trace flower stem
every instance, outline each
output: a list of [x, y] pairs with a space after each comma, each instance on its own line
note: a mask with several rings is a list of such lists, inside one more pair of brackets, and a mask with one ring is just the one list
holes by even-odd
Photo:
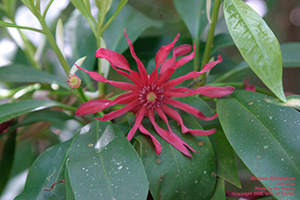
[[64, 109], [67, 110], [75, 112], [77, 109], [77, 108], [63, 104], [60, 104], [59, 107]]
[[89, 101], [88, 100], [85, 95], [81, 87], [77, 88], [77, 90], [80, 96], [82, 101], [85, 102]]
[[194, 64], [194, 71], [199, 71], [200, 59], [200, 57], [199, 52], [200, 52], [198, 48], [199, 48], [200, 44], [200, 40], [196, 40], [195, 45], [195, 56], [193, 60]]
[[[214, 2], [214, 6], [213, 6], [211, 22], [209, 30], [205, 47], [203, 59], [201, 64], [202, 68], [201, 66], [202, 69], [204, 65], [208, 63], [210, 59], [210, 55], [212, 50], [213, 45], [214, 33], [216, 24], [218, 17], [219, 10], [221, 2], [221, 0], [215, 0]], [[206, 73], [204, 73], [199, 76], [199, 78], [200, 80], [197, 85], [199, 86], [203, 86], [205, 84], [206, 80]]]

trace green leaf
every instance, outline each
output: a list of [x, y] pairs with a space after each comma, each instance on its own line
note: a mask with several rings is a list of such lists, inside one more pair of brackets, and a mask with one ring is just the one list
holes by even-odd
[[107, 123], [97, 121], [85, 126], [81, 131], [79, 136], [75, 138], [70, 151], [68, 162], [68, 174], [71, 186], [76, 200], [83, 199], [139, 199], [146, 199], [148, 192], [148, 183], [145, 170], [140, 159], [127, 139], [118, 129]]
[[9, 178], [12, 168], [15, 155], [16, 135], [16, 130], [6, 136], [0, 139], [0, 147], [1, 145], [0, 152], [0, 170], [1, 174], [0, 185], [0, 196], [3, 191]]
[[[237, 168], [235, 162], [235, 155], [231, 146], [230, 145], [223, 132], [220, 124], [218, 120], [204, 121], [197, 119], [198, 123], [202, 125], [206, 130], [214, 128], [218, 129], [215, 133], [209, 136], [210, 142], [212, 143], [216, 158], [217, 166], [217, 176], [222, 178], [233, 184], [241, 189], [241, 185], [237, 171]], [[192, 106], [200, 110], [203, 114], [207, 116], [211, 116], [215, 113], [206, 102], [198, 97], [194, 96], [189, 96], [191, 97], [177, 98], [182, 102]]]
[[[216, 163], [213, 148], [207, 136], [200, 137], [191, 135], [191, 134], [182, 135], [180, 128], [173, 120], [170, 124], [171, 129], [189, 145], [196, 150], [200, 154], [192, 153], [192, 159], [184, 155], [160, 137], [157, 134], [150, 125], [144, 126], [160, 143], [162, 147], [162, 151], [160, 155], [155, 154], [153, 143], [151, 141], [148, 137], [141, 134], [137, 136], [141, 149], [140, 155], [144, 164], [150, 184], [150, 192], [155, 200], [162, 199], [170, 199], [174, 200], [179, 199], [188, 199], [192, 200], [205, 199], [210, 199], [213, 193], [216, 182]], [[199, 129], [203, 129], [192, 116], [186, 113], [182, 113], [182, 117], [186, 126], [190, 128]], [[162, 128], [166, 128], [163, 123], [158, 123]]]
[[22, 101], [10, 103], [0, 105], [0, 123], [4, 122], [10, 119], [20, 116], [20, 115], [35, 111], [44, 109], [52, 107], [59, 107], [63, 105], [59, 103], [51, 100], [25, 100], [23, 101]]
[[219, 178], [218, 177], [216, 186], [214, 192], [214, 193], [211, 199], [212, 200], [224, 200], [226, 199], [225, 194], [225, 181], [223, 179]]
[[[300, 57], [298, 49], [300, 48], [300, 43], [286, 43], [280, 45], [282, 53], [282, 57], [283, 65], [284, 68], [295, 67], [300, 67]], [[249, 65], [247, 64], [248, 63], [244, 61], [239, 64], [227, 72], [222, 74], [221, 76], [217, 78], [214, 82], [221, 82], [225, 80], [231, 79], [234, 76], [241, 73], [246, 70], [249, 70]]]
[[67, 120], [74, 119], [74, 118], [68, 115], [63, 112], [51, 110], [42, 110], [40, 111], [34, 112], [27, 115], [22, 121], [18, 122], [17, 126], [19, 127], [24, 126], [30, 125], [41, 121], [46, 121], [59, 126], [59, 127], [63, 127], [65, 124]]
[[[248, 91], [235, 91], [230, 97], [217, 100], [217, 110], [220, 121], [227, 138], [234, 150], [252, 173], [257, 177], [266, 177], [266, 180], [260, 180], [265, 187], [273, 188], [274, 194], [274, 187], [280, 187], [279, 192], [288, 192], [281, 189], [283, 187], [295, 188], [295, 191], [288, 191], [294, 192], [293, 199], [300, 199], [300, 171], [300, 160], [298, 159], [300, 154], [300, 148], [299, 144], [300, 140], [300, 113], [291, 108], [282, 107], [267, 103], [264, 99], [265, 95]], [[271, 180], [270, 177], [295, 177], [295, 180]], [[290, 199], [289, 195], [275, 195], [275, 197], [281, 199]], [[286, 183], [294, 183], [295, 185], [291, 186], [283, 185]], [[276, 183], [284, 182], [281, 186]]]
[[66, 200], [75, 200], [74, 193], [71, 186], [70, 182], [68, 166], [68, 160], [66, 163], [65, 173], [66, 189]]
[[89, 12], [84, 4], [85, 3], [81, 0], [71, 0], [71, 2], [74, 6], [76, 8], [82, 13], [82, 15], [86, 17], [87, 18], [91, 17], [90, 16], [90, 13]]
[[217, 173], [218, 177], [220, 177], [226, 180], [236, 186], [240, 188], [241, 188], [241, 185], [237, 171], [237, 168], [235, 162], [235, 155], [233, 150], [225, 136], [223, 132], [219, 130], [217, 130], [213, 135], [209, 136], [214, 147], [215, 152], [216, 156], [217, 166]]
[[186, 25], [191, 35], [194, 42], [197, 43], [199, 42], [202, 34], [208, 22], [208, 20], [206, 14], [206, 1], [193, 0], [189, 0], [188, 2], [180, 0], [174, 0], [174, 5], [182, 19]]
[[65, 200], [65, 183], [60, 182], [53, 186], [53, 189], [50, 191], [45, 191], [45, 189], [50, 189], [53, 184], [61, 180], [65, 180], [64, 175], [65, 164], [67, 157], [68, 152], [70, 148], [71, 141], [66, 141], [68, 142], [61, 143], [47, 150], [38, 157], [33, 164], [30, 169], [26, 182], [24, 190], [15, 200], [42, 199]]
[[[142, 32], [151, 27], [161, 27], [162, 23], [158, 21], [155, 21], [140, 13], [127, 4], [126, 4], [110, 26], [107, 28], [103, 34], [103, 38], [105, 42], [108, 49], [115, 51], [119, 53], [123, 53], [128, 47], [127, 41], [124, 35], [124, 27], [126, 30], [128, 36], [133, 43]], [[108, 13], [108, 18], [113, 15], [115, 11], [118, 6], [118, 1], [113, 1], [111, 8]]]
[[279, 43], [276, 37], [262, 18], [251, 8], [241, 0], [224, 0], [224, 14], [227, 26], [234, 41], [242, 56], [256, 74], [264, 83], [277, 97], [283, 101], [286, 101], [283, 90], [282, 81], [282, 58]]
[[22, 142], [17, 142], [16, 146], [15, 147], [15, 152], [13, 165], [12, 170], [10, 176], [10, 180], [15, 176], [23, 172], [29, 168], [32, 164], [38, 155], [35, 149], [34, 143], [37, 142], [32, 139], [28, 139], [26, 140], [22, 140]]
[[60, 78], [59, 77], [44, 71], [39, 70], [29, 67], [27, 67], [19, 65], [15, 65], [11, 64], [0, 68], [0, 80], [2, 81], [15, 82], [27, 82], [31, 83], [33, 82], [42, 83], [53, 84], [57, 84], [66, 89], [68, 90], [71, 88], [67, 85], [67, 81]]

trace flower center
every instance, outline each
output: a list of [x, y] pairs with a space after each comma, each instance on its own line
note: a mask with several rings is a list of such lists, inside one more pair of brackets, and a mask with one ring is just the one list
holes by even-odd
[[144, 104], [142, 105], [148, 108], [146, 109], [150, 109], [154, 110], [156, 107], [160, 107], [160, 106], [164, 97], [163, 92], [164, 92], [162, 88], [161, 87], [157, 87], [156, 85], [152, 83], [152, 84], [148, 86], [144, 86], [143, 88], [139, 90], [139, 100], [140, 104]]
[[151, 102], [155, 101], [157, 97], [155, 92], [152, 92], [152, 91], [148, 93], [146, 97], [147, 97], [147, 100]]

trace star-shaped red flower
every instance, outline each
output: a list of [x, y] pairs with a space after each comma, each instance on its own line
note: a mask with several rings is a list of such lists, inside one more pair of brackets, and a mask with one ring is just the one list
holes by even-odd
[[[150, 136], [155, 148], [156, 153], [160, 154], [162, 149], [160, 144], [155, 138], [142, 124], [142, 118], [148, 117], [158, 134], [165, 140], [185, 155], [191, 157], [189, 150], [197, 152], [178, 136], [173, 132], [169, 125], [167, 116], [174, 119], [181, 127], [182, 133], [189, 133], [202, 136], [213, 134], [215, 129], [208, 130], [190, 129], [185, 126], [181, 117], [173, 107], [177, 108], [184, 111], [192, 114], [198, 118], [204, 120], [211, 120], [217, 117], [217, 114], [211, 117], [204, 116], [201, 111], [189, 105], [174, 99], [171, 97], [184, 97], [199, 94], [214, 98], [222, 97], [232, 93], [234, 89], [233, 87], [222, 87], [204, 86], [197, 89], [192, 89], [181, 87], [174, 87], [186, 80], [195, 78], [208, 71], [223, 60], [220, 55], [217, 60], [206, 64], [200, 72], [191, 72], [183, 76], [170, 80], [171, 75], [175, 72], [176, 69], [182, 66], [194, 58], [195, 45], [192, 50], [192, 45], [185, 44], [174, 48], [174, 46], [179, 37], [179, 33], [171, 43], [160, 48], [155, 57], [155, 68], [152, 73], [148, 75], [144, 66], [136, 55], [132, 44], [124, 30], [129, 46], [131, 53], [137, 64], [138, 72], [131, 70], [127, 60], [120, 54], [111, 50], [102, 48], [98, 49], [96, 53], [96, 57], [105, 59], [109, 61], [113, 69], [118, 73], [125, 76], [134, 83], [131, 83], [108, 80], [96, 72], [90, 72], [80, 67], [77, 68], [88, 73], [95, 81], [109, 83], [118, 88], [129, 91], [129, 92], [122, 94], [113, 100], [100, 99], [92, 100], [81, 105], [76, 112], [76, 115], [85, 115], [95, 113], [101, 111], [106, 108], [118, 104], [125, 104], [123, 108], [113, 111], [100, 118], [95, 119], [103, 121], [111, 120], [124, 114], [130, 111], [137, 114], [135, 123], [127, 135], [128, 140], [131, 140], [138, 128], [144, 134]], [[168, 130], [162, 128], [155, 122], [155, 112], [167, 124]], [[173, 48], [172, 57], [167, 59], [169, 53]]]

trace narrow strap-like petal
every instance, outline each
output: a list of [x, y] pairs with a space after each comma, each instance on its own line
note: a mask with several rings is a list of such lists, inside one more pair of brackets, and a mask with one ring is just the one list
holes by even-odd
[[205, 86], [195, 89], [183, 88], [182, 87], [178, 88], [173, 88], [165, 92], [164, 93], [165, 96], [174, 97], [185, 97], [193, 95], [198, 94], [213, 98], [218, 98], [223, 97], [230, 94], [234, 91], [234, 87], [230, 86], [223, 87]]
[[170, 133], [175, 134], [170, 127], [167, 116], [165, 114], [160, 107], [157, 107], [155, 110], [160, 117], [166, 124], [170, 132]]
[[217, 130], [215, 129], [207, 130], [193, 129], [189, 129], [185, 126], [181, 117], [176, 110], [175, 110], [168, 106], [164, 104], [162, 107], [163, 111], [170, 117], [175, 120], [179, 125], [180, 123], [182, 133], [186, 133], [188, 132], [195, 135], [203, 136], [212, 134]]
[[217, 65], [217, 64], [222, 62], [222, 58], [221, 55], [218, 55], [218, 57], [216, 61], [212, 61], [204, 65], [201, 71], [199, 72], [201, 73], [205, 73], [211, 69], [216, 65]]
[[141, 124], [143, 118], [144, 118], [146, 111], [146, 107], [144, 106], [142, 106], [139, 110], [136, 115], [136, 120], [134, 125], [129, 132], [127, 136], [128, 140], [130, 141], [134, 135], [136, 131]]
[[82, 106], [81, 104], [77, 110], [76, 110], [75, 114], [78, 115], [87, 115], [91, 114], [96, 113], [110, 106], [111, 102], [112, 102], [111, 100], [101, 99], [95, 99], [82, 104]]
[[103, 99], [99, 99], [91, 100], [85, 103], [80, 106], [79, 107], [75, 113], [77, 115], [86, 115], [96, 113], [101, 111], [110, 106], [117, 104], [126, 104], [137, 98], [138, 94], [136, 93], [130, 92], [128, 93], [122, 94], [112, 101], [110, 100]]
[[119, 53], [112, 51], [108, 49], [101, 48], [96, 51], [96, 57], [101, 58], [103, 58], [107, 60], [115, 66], [122, 69], [126, 70], [130, 70], [130, 68], [128, 62], [124, 56]]
[[112, 101], [110, 106], [118, 104], [127, 104], [134, 100], [138, 98], [138, 93], [130, 92], [122, 94], [121, 95], [117, 97]]
[[[166, 72], [166, 70], [174, 66], [176, 62], [176, 66], [178, 65], [178, 62], [183, 63], [181, 60], [184, 59], [182, 58], [177, 61], [176, 60], [177, 57], [182, 56], [190, 52], [192, 48], [191, 49], [191, 45], [185, 44], [179, 46], [174, 48], [173, 52], [173, 56], [169, 59], [164, 62], [161, 67], [159, 74], [162, 74]], [[190, 59], [191, 60], [194, 56]], [[185, 58], [186, 57], [188, 56], [183, 57]], [[174, 68], [176, 69], [178, 67]]]
[[[177, 85], [189, 79], [195, 78], [199, 76], [202, 73], [198, 72], [193, 72], [195, 71], [191, 72], [187, 74], [174, 79], [169, 81], [164, 84], [163, 83], [163, 87], [165, 91], [170, 89], [171, 88], [172, 88]], [[168, 69], [171, 70], [173, 69]], [[169, 73], [168, 70], [167, 72]]]
[[199, 76], [201, 76], [199, 75], [208, 71], [212, 68], [217, 64], [221, 62], [222, 60], [222, 58], [219, 54], [218, 59], [219, 60], [210, 62], [208, 64], [204, 65], [203, 69], [199, 72], [191, 72], [185, 75], [174, 79], [167, 82], [163, 85], [164, 90], [167, 90], [174, 87], [175, 86], [189, 79], [195, 78]]
[[95, 118], [96, 120], [105, 121], [111, 120], [120, 116], [131, 110], [136, 107], [140, 103], [136, 100], [135, 100], [131, 102], [122, 108], [111, 112], [107, 114], [106, 114], [101, 118]]
[[169, 44], [161, 47], [159, 51], [157, 53], [155, 57], [155, 67], [156, 69], [165, 61], [168, 56], [170, 51], [172, 50], [180, 35], [179, 33], [178, 33], [172, 42]]
[[179, 137], [175, 134], [167, 131], [168, 130], [163, 129], [159, 126], [157, 124], [155, 121], [154, 116], [154, 111], [150, 110], [148, 116], [152, 124], [159, 135], [165, 140], [181, 152], [189, 157], [192, 157], [190, 153], [187, 148], [188, 148], [194, 152], [196, 152], [194, 149], [187, 144]]
[[[183, 57], [177, 61], [176, 62], [174, 68], [176, 69], [184, 65], [188, 62], [192, 60], [194, 58], [195, 54], [195, 44], [193, 44], [193, 51], [188, 55]], [[187, 51], [188, 49], [192, 49], [191, 48], [188, 48], [184, 50]]]
[[167, 69], [172, 68], [176, 62], [176, 55], [175, 50], [173, 50], [172, 57], [164, 62], [161, 67], [160, 70], [159, 74], [160, 76], [165, 73]]
[[118, 73], [124, 76], [125, 76], [135, 84], [139, 87], [142, 87], [142, 83], [140, 75], [136, 72], [132, 70], [130, 70], [130, 74], [129, 74], [124, 71], [117, 69], [111, 62], [111, 65], [116, 71]]
[[137, 89], [138, 88], [134, 85], [129, 83], [123, 82], [114, 81], [108, 80], [99, 74], [100, 73], [95, 72], [91, 72], [78, 66], [78, 65], [75, 66], [79, 67], [77, 68], [89, 74], [91, 78], [97, 81], [102, 82], [109, 83], [114, 86], [121, 89], [126, 90], [136, 91]]
[[142, 124], [140, 124], [139, 128], [140, 132], [141, 132], [146, 135], [150, 137], [154, 145], [156, 154], [159, 155], [161, 153], [162, 149], [161, 145], [157, 139], [147, 130], [144, 128]]
[[[156, 81], [158, 77], [158, 70], [159, 66], [163, 64], [168, 56], [170, 51], [171, 51], [178, 39], [180, 35], [178, 34], [177, 34], [173, 41], [169, 44], [162, 47], [160, 49], [157, 53], [155, 59], [155, 68], [151, 74], [150, 75], [150, 82], [156, 82]], [[179, 47], [174, 49], [175, 56], [180, 56], [188, 49], [187, 45], [182, 45]], [[172, 62], [174, 61], [169, 59], [165, 62]], [[161, 69], [159, 73], [160, 75], [161, 73]], [[166, 64], [164, 65], [168, 65], [170, 64]], [[182, 47], [183, 46], [185, 47]]]
[[174, 99], [166, 97], [164, 100], [164, 102], [182, 110], [191, 114], [192, 114], [198, 118], [202, 120], [208, 121], [216, 118], [217, 116], [217, 114], [213, 115], [215, 116], [209, 117], [205, 116], [202, 112], [195, 108], [187, 104], [186, 104]]
[[139, 72], [140, 72], [141, 77], [145, 84], [148, 84], [148, 75], [144, 66], [137, 56], [136, 55], [136, 54], [133, 47], [132, 43], [128, 37], [126, 33], [126, 31], [124, 28], [124, 34], [126, 38], [129, 45], [130, 51], [132, 56], [135, 60], [137, 64]]
[[[160, 73], [159, 81], [158, 79], [157, 85], [159, 85], [159, 86], [163, 84], [170, 79], [170, 78], [177, 68], [180, 67], [185, 64], [189, 61], [193, 59], [194, 57], [195, 46], [194, 44], [194, 49], [192, 53], [180, 59], [174, 63], [174, 61], [172, 60], [175, 54], [176, 57], [182, 54], [188, 52], [186, 51], [191, 49], [190, 45], [186, 46], [187, 45], [182, 45], [178, 47], [180, 47], [183, 48], [176, 51], [176, 49], [174, 49], [173, 53], [173, 57], [165, 62], [161, 69], [159, 75]], [[166, 63], [168, 64], [165, 65], [165, 63]], [[170, 62], [172, 61], [173, 63]]]
[[[140, 81], [141, 80], [138, 73], [134, 73], [134, 71], [130, 69], [128, 62], [124, 56], [116, 52], [112, 51], [108, 49], [101, 48], [99, 49], [98, 49], [96, 53], [96, 57], [101, 58], [103, 58], [109, 61], [111, 65], [117, 72], [117, 73], [121, 74], [125, 76], [131, 80], [137, 85], [139, 85], [138, 81]], [[116, 67], [130, 72], [130, 75], [127, 73], [123, 71], [116, 68]], [[134, 80], [136, 81], [133, 81]]]
[[176, 56], [177, 57], [178, 57], [188, 54], [192, 49], [192, 45], [188, 44], [183, 44], [181, 45], [174, 48], [174, 49]]

